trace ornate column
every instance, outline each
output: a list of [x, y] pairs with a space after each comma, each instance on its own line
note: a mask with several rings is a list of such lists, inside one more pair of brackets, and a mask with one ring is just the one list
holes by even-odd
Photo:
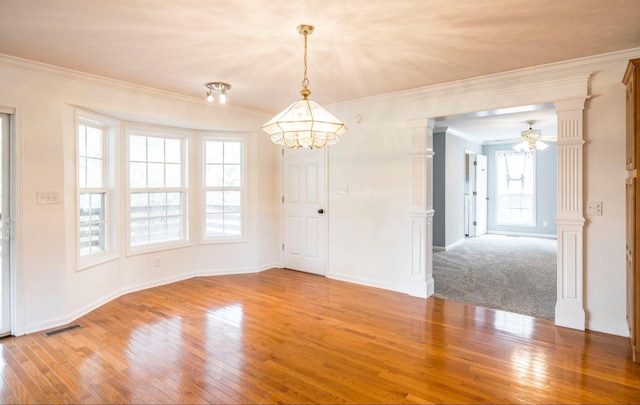
[[558, 139], [557, 143], [558, 155], [558, 203], [556, 220], [558, 236], [557, 278], [557, 300], [555, 308], [555, 321], [556, 325], [584, 330], [586, 326], [586, 316], [584, 308], [583, 229], [585, 220], [583, 214], [583, 113], [585, 98], [555, 102], [558, 121]]
[[426, 298], [434, 293], [434, 285], [432, 265], [432, 258], [433, 216], [434, 215], [432, 190], [433, 174], [433, 132], [435, 121], [429, 119], [426, 128], [422, 126], [409, 128], [409, 134], [411, 138], [411, 150], [410, 154], [411, 166], [412, 195], [410, 216], [411, 224], [411, 257], [410, 261], [411, 273], [411, 284], [409, 290], [410, 295]]

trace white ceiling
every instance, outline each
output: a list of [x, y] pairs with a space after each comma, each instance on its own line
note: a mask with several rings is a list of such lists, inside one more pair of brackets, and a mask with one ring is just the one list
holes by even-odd
[[[323, 105], [598, 54], [640, 47], [640, 0], [231, 0], [0, 0], [0, 53], [37, 61], [187, 95], [204, 97], [206, 81], [224, 81], [234, 86], [229, 93], [229, 104], [276, 113], [298, 98], [302, 77], [303, 38], [295, 30], [298, 24], [312, 24], [317, 29], [309, 38], [308, 62], [311, 98]], [[526, 117], [518, 116], [518, 127], [525, 126]]]

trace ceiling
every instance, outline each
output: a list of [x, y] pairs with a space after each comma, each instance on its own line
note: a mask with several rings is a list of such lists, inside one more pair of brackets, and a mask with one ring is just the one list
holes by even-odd
[[[302, 79], [303, 39], [296, 29], [299, 24], [313, 24], [316, 30], [308, 39], [308, 75], [313, 99], [321, 104], [329, 104], [587, 56], [640, 47], [640, 1], [635, 0], [408, 0], [7, 0], [0, 0], [0, 54], [5, 54], [186, 95], [205, 98], [205, 82], [222, 81], [232, 84], [229, 104], [272, 113], [278, 112], [298, 98]], [[454, 128], [459, 120], [449, 117], [449, 128]], [[518, 134], [526, 118], [519, 114]]]

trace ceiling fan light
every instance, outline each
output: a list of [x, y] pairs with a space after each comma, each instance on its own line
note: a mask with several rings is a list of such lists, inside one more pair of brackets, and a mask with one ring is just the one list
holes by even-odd
[[540, 141], [536, 141], [535, 148], [541, 151], [546, 149], [549, 145], [545, 143]]
[[526, 140], [521, 142], [513, 146], [513, 149], [520, 152], [524, 152], [529, 150], [529, 144]]

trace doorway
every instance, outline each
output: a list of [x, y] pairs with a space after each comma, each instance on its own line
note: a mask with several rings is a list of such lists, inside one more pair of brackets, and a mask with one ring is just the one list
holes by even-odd
[[[554, 137], [557, 133], [557, 123], [556, 112], [551, 108], [531, 108], [531, 111], [497, 114], [486, 112], [446, 117], [436, 124], [446, 127], [451, 137], [459, 137], [449, 143], [448, 156], [459, 156], [458, 160], [446, 168], [451, 170], [445, 180], [455, 184], [464, 184], [465, 210], [457, 215], [464, 224], [464, 233], [457, 236], [466, 243], [452, 244], [450, 249], [435, 251], [432, 258], [433, 277], [435, 282], [435, 296], [492, 307], [478, 299], [491, 296], [492, 303], [513, 303], [514, 306], [500, 305], [514, 312], [534, 315], [545, 313], [544, 317], [553, 319], [553, 311], [556, 301], [557, 279], [557, 231], [555, 220], [557, 213], [557, 154], [555, 145], [541, 155], [540, 173], [533, 173], [528, 179], [528, 184], [535, 179], [540, 180], [538, 197], [540, 202], [536, 204], [536, 194], [530, 195], [532, 203], [527, 206], [535, 213], [531, 224], [505, 223], [498, 214], [496, 202], [504, 200], [496, 187], [504, 176], [497, 169], [496, 157], [498, 151], [513, 150], [513, 146], [521, 141], [521, 131], [526, 128], [527, 118], [536, 117], [544, 135]], [[535, 287], [536, 294], [545, 297], [543, 311], [523, 299], [529, 295], [518, 293], [530, 278], [536, 280]], [[447, 200], [442, 204], [447, 208], [452, 207], [456, 201]], [[460, 198], [455, 195], [447, 195], [447, 199]], [[440, 173], [435, 168], [436, 162], [434, 157], [434, 174]], [[456, 166], [461, 174], [456, 175]], [[470, 145], [469, 141], [479, 145]], [[479, 293], [486, 290], [491, 293]]]
[[326, 207], [327, 198], [326, 169], [326, 150], [300, 148], [283, 151], [283, 246], [283, 267], [320, 275], [325, 275], [327, 226]]
[[12, 196], [10, 191], [11, 167], [10, 153], [11, 149], [11, 135], [12, 115], [0, 112], [0, 197], [0, 267], [1, 271], [0, 282], [0, 337], [11, 335], [11, 289], [11, 281], [10, 277], [11, 267], [10, 257], [12, 228], [10, 205]]

